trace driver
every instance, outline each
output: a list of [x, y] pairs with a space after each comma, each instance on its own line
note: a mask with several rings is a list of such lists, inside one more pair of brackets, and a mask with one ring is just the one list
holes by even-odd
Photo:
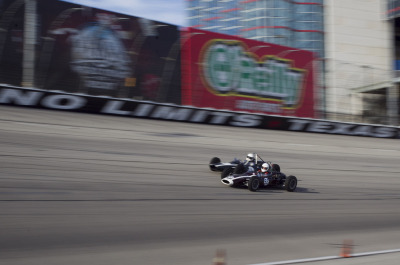
[[247, 154], [247, 155], [245, 164], [254, 163], [255, 163], [255, 155], [254, 153], [251, 153]]
[[257, 173], [258, 176], [262, 176], [267, 177], [265, 176], [270, 176], [272, 172], [271, 171], [271, 167], [269, 163], [263, 163], [260, 170]]
[[250, 169], [248, 170], [252, 170], [254, 171], [256, 167], [255, 155], [254, 153], [251, 153], [247, 154], [246, 160], [244, 164], [246, 166]]

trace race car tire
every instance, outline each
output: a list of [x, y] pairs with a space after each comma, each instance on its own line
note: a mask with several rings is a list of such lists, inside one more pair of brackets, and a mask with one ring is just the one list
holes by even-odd
[[[209, 165], [210, 164], [214, 164], [219, 163], [221, 162], [220, 158], [216, 157], [213, 157], [210, 161]], [[216, 171], [216, 169], [211, 167], [210, 165], [210, 170], [215, 171]]]
[[228, 167], [224, 169], [221, 174], [221, 179], [222, 179], [228, 176], [232, 173], [233, 173], [234, 169], [235, 168], [229, 167]]
[[286, 190], [290, 192], [293, 192], [297, 187], [297, 178], [294, 176], [288, 176], [285, 181], [285, 184], [284, 185]]
[[249, 179], [248, 184], [248, 189], [253, 192], [257, 191], [259, 188], [261, 183], [260, 182], [260, 178], [256, 176], [253, 176]]
[[235, 174], [242, 174], [246, 172], [247, 172], [247, 168], [246, 167], [243, 163], [239, 163], [235, 168], [233, 172]]
[[272, 167], [273, 170], [277, 172], [280, 172], [280, 166], [277, 164], [273, 164]]

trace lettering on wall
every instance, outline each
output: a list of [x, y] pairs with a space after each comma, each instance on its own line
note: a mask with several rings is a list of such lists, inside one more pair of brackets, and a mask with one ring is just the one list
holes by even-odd
[[254, 54], [248, 51], [240, 41], [224, 40], [213, 40], [206, 45], [202, 53], [202, 72], [205, 84], [213, 93], [223, 95], [230, 95], [254, 97], [277, 102], [284, 107], [290, 107], [299, 103], [306, 72], [305, 70], [292, 67], [292, 61], [285, 59], [279, 58], [273, 55], [269, 55], [259, 58]]
[[258, 114], [197, 108], [193, 107], [124, 99], [126, 100], [107, 97], [100, 97], [31, 89], [24, 89], [12, 87], [0, 87], [0, 104], [8, 105], [41, 108], [59, 110], [114, 115], [131, 117], [157, 119], [217, 125], [281, 130], [318, 133], [385, 138], [400, 138], [400, 129], [393, 126], [384, 126], [361, 124], [345, 123], [330, 121], [296, 118], [290, 118], [282, 116], [273, 116]]

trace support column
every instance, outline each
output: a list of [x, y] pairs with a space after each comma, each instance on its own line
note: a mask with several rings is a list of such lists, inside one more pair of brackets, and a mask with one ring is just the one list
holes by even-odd
[[387, 113], [389, 125], [398, 126], [400, 125], [399, 122], [399, 106], [398, 106], [400, 102], [399, 97], [399, 91], [398, 84], [393, 82], [392, 86], [391, 86], [386, 89], [387, 107]]
[[22, 87], [34, 87], [35, 67], [35, 53], [37, 21], [36, 6], [36, 0], [25, 0], [25, 8], [24, 31], [23, 56], [23, 72]]
[[396, 80], [396, 70], [394, 66], [393, 67], [393, 62], [396, 58], [396, 42], [395, 38], [396, 34], [395, 19], [393, 19], [388, 23], [391, 28], [392, 39], [391, 40], [391, 53], [389, 61], [391, 62], [391, 67], [388, 69], [391, 69], [391, 86], [386, 88], [386, 97], [387, 113], [388, 121], [389, 125], [399, 126], [399, 106], [398, 106], [400, 102], [399, 97], [399, 87], [395, 80]]

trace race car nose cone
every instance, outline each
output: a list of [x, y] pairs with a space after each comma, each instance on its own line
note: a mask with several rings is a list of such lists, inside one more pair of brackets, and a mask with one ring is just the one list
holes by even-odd
[[232, 186], [233, 185], [233, 181], [230, 179], [225, 178], [221, 180], [222, 183], [226, 185]]

